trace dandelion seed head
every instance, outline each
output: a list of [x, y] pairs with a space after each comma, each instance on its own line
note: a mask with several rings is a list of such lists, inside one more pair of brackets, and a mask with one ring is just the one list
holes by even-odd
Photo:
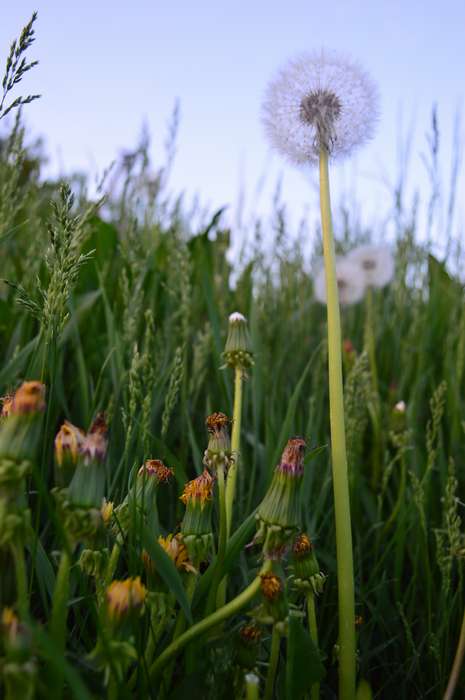
[[383, 287], [393, 280], [395, 268], [394, 260], [390, 247], [385, 245], [364, 245], [358, 247], [350, 252], [347, 257], [349, 261], [358, 267], [365, 280], [365, 285], [379, 288]]
[[[365, 284], [364, 277], [359, 268], [358, 265], [354, 264], [346, 258], [338, 258], [336, 261], [336, 277], [339, 295], [339, 300], [342, 305], [350, 305], [359, 302], [363, 297], [365, 290]], [[316, 299], [322, 304], [326, 304], [326, 288], [325, 271], [322, 266], [314, 279], [314, 291]]]
[[335, 52], [322, 50], [302, 54], [283, 67], [269, 84], [262, 107], [262, 119], [267, 133], [273, 146], [296, 165], [316, 164], [319, 160], [320, 148], [324, 147], [332, 158], [343, 158], [349, 155], [353, 149], [369, 140], [373, 135], [378, 116], [378, 92], [375, 83], [357, 63]]

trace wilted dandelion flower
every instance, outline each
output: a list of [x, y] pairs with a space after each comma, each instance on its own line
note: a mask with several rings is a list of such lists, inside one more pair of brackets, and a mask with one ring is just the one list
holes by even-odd
[[389, 247], [384, 245], [364, 245], [356, 248], [349, 253], [346, 259], [358, 268], [359, 272], [363, 279], [366, 286], [381, 288], [388, 284], [393, 278], [395, 268], [393, 255]]
[[341, 158], [350, 154], [352, 150], [372, 137], [378, 114], [378, 91], [372, 80], [358, 64], [335, 52], [323, 50], [302, 54], [283, 67], [268, 87], [262, 109], [262, 119], [272, 145], [296, 165], [318, 164], [322, 147], [334, 158]]
[[[348, 305], [357, 303], [362, 299], [365, 291], [365, 284], [363, 276], [360, 272], [359, 267], [346, 258], [339, 258], [336, 262], [336, 275], [338, 290], [339, 300], [342, 305]], [[326, 304], [326, 292], [325, 271], [323, 266], [314, 279], [314, 291], [316, 299], [323, 304]]]
[[119, 620], [132, 611], [140, 609], [143, 605], [147, 594], [147, 590], [141, 582], [140, 577], [130, 578], [124, 580], [114, 580], [107, 589], [106, 593], [106, 597], [109, 615], [113, 619]]

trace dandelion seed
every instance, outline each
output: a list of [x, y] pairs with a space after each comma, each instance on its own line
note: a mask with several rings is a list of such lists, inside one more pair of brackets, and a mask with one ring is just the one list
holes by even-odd
[[[339, 296], [339, 300], [342, 305], [350, 305], [359, 302], [363, 297], [365, 290], [365, 283], [363, 277], [360, 273], [358, 266], [344, 258], [339, 258], [336, 262], [336, 276]], [[314, 279], [314, 291], [316, 299], [322, 304], [326, 304], [326, 290], [325, 271], [322, 267]]]
[[376, 86], [368, 75], [358, 64], [335, 52], [323, 50], [311, 53], [304, 53], [288, 63], [268, 86], [262, 109], [262, 117], [265, 128], [273, 146], [296, 165], [318, 164], [321, 148], [325, 148], [332, 158], [343, 158], [349, 155], [355, 147], [361, 145], [372, 137], [378, 116], [378, 94]]
[[392, 280], [395, 271], [394, 260], [392, 253], [389, 247], [383, 245], [379, 246], [365, 245], [352, 250], [345, 258], [358, 268], [359, 273], [362, 277], [366, 286], [382, 288]]

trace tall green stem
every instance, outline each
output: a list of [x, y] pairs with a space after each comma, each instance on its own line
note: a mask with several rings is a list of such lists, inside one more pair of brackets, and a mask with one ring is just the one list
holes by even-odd
[[242, 398], [243, 376], [243, 370], [239, 367], [235, 367], [234, 396], [233, 418], [231, 440], [231, 449], [234, 459], [234, 461], [229, 470], [227, 479], [226, 490], [226, 505], [227, 533], [228, 539], [231, 530], [237, 475], [238, 463], [240, 451], [240, 439], [242, 412]]
[[447, 687], [442, 700], [452, 700], [459, 678], [465, 652], [465, 612], [464, 610], [459, 640]]
[[217, 474], [219, 509], [219, 530], [217, 559], [215, 573], [212, 582], [208, 599], [207, 609], [210, 614], [215, 608], [221, 607], [224, 602], [225, 587], [223, 590], [219, 589], [222, 577], [222, 569], [226, 551], [227, 541], [227, 520], [226, 509], [225, 486], [225, 475], [224, 468], [222, 465], [218, 467]]
[[24, 549], [22, 542], [17, 542], [11, 545], [11, 548], [14, 559], [15, 565], [17, 592], [17, 605], [20, 616], [23, 620], [27, 618], [29, 609], [29, 603], [27, 579], [27, 573]]
[[[54, 589], [53, 602], [50, 625], [50, 635], [56, 645], [57, 652], [64, 655], [66, 644], [67, 607], [69, 595], [69, 583], [71, 560], [70, 553], [64, 549], [62, 551]], [[60, 669], [60, 672], [55, 674], [53, 686], [54, 688], [53, 697], [58, 698], [62, 697], [64, 679], [63, 674]]]
[[270, 656], [263, 700], [272, 700], [274, 686], [278, 664], [279, 659], [280, 641], [280, 634], [275, 623], [273, 626]]
[[326, 282], [327, 307], [329, 383], [331, 442], [336, 538], [339, 614], [339, 700], [352, 700], [355, 696], [355, 623], [354, 584], [351, 520], [345, 433], [342, 370], [340, 317], [335, 260], [334, 240], [332, 224], [328, 169], [328, 153], [323, 147], [320, 152], [320, 200]]
[[[315, 596], [313, 591], [309, 591], [306, 596], [307, 600], [307, 614], [310, 636], [316, 647], [318, 650], [318, 631], [315, 607]], [[311, 688], [311, 700], [319, 700], [320, 691], [320, 683], [314, 683]]]
[[248, 603], [250, 602], [259, 590], [261, 581], [261, 574], [268, 572], [271, 568], [271, 561], [267, 560], [262, 567], [260, 572], [244, 591], [226, 605], [221, 608], [191, 627], [179, 637], [170, 644], [151, 666], [149, 673], [151, 680], [157, 677], [163, 670], [169, 660], [177, 655], [185, 645], [194, 639], [238, 612]]

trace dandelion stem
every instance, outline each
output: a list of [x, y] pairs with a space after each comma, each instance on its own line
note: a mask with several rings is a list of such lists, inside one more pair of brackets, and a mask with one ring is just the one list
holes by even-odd
[[15, 563], [17, 591], [17, 600], [18, 610], [21, 618], [27, 618], [29, 609], [28, 598], [27, 572], [26, 567], [24, 548], [22, 544], [15, 542], [11, 547]]
[[[53, 604], [51, 616], [50, 629], [51, 636], [56, 645], [57, 650], [64, 654], [66, 643], [67, 606], [69, 595], [69, 583], [71, 560], [69, 552], [64, 548], [61, 553], [60, 562], [56, 579], [53, 597]], [[64, 678], [61, 670], [59, 675], [56, 674], [54, 679], [55, 697], [59, 699], [62, 695]]]
[[219, 501], [219, 524], [218, 547], [216, 566], [208, 599], [207, 610], [209, 614], [215, 609], [222, 606], [224, 599], [225, 589], [219, 589], [222, 578], [222, 569], [226, 551], [227, 543], [227, 522], [225, 492], [225, 475], [224, 468], [221, 464], [217, 471], [217, 477]]
[[[318, 632], [315, 607], [315, 596], [313, 591], [309, 591], [306, 596], [307, 600], [307, 614], [310, 636], [316, 647], [318, 648]], [[314, 683], [311, 688], [311, 700], [319, 700], [320, 691], [320, 687], [319, 683]]]
[[270, 656], [263, 700], [271, 700], [273, 693], [274, 686], [278, 664], [279, 659], [280, 643], [281, 636], [276, 624], [273, 626]]
[[228, 473], [226, 488], [226, 507], [227, 529], [227, 537], [229, 538], [231, 529], [236, 485], [238, 464], [240, 449], [240, 435], [241, 429], [242, 405], [243, 369], [235, 366], [234, 398], [233, 418], [231, 440], [231, 449], [234, 459]]
[[259, 700], [259, 680], [258, 676], [254, 673], [247, 673], [245, 677], [246, 691], [246, 700]]
[[447, 687], [442, 700], [452, 700], [458, 681], [465, 651], [465, 609], [464, 612], [460, 634], [455, 656], [449, 679]]
[[152, 682], [162, 671], [169, 660], [177, 655], [185, 645], [208, 630], [224, 621], [241, 610], [244, 606], [250, 602], [259, 590], [261, 581], [261, 574], [268, 572], [271, 568], [272, 562], [267, 559], [256, 578], [237, 596], [227, 604], [191, 627], [168, 646], [152, 665], [149, 671], [149, 675]]
[[329, 381], [331, 441], [336, 537], [339, 614], [339, 643], [340, 647], [339, 680], [339, 700], [352, 700], [355, 695], [355, 633], [354, 582], [350, 504], [346, 450], [343, 395], [340, 316], [335, 262], [334, 239], [332, 225], [328, 169], [328, 153], [323, 146], [320, 151], [320, 200], [326, 282], [327, 304]]

